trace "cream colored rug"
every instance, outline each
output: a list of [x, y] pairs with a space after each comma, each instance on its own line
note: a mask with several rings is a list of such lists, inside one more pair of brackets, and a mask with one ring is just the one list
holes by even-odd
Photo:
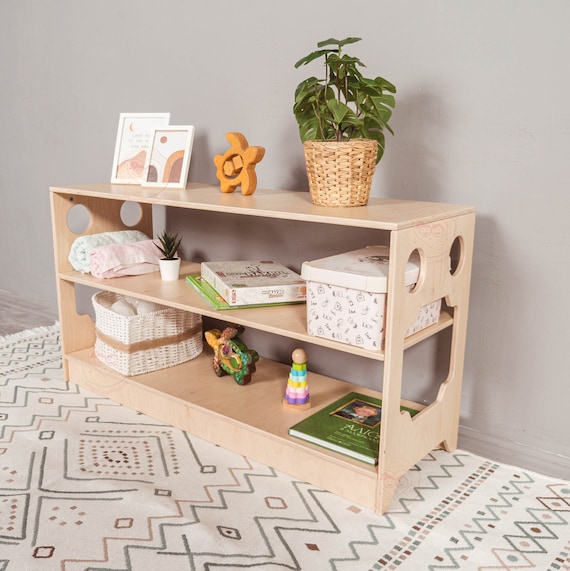
[[404, 477], [390, 513], [380, 516], [317, 488], [204, 441], [63, 381], [58, 326], [0, 338], [0, 571], [244, 570], [399, 570], [414, 571], [452, 569], [553, 571], [570, 569], [570, 482], [558, 481], [466, 453], [434, 451]]

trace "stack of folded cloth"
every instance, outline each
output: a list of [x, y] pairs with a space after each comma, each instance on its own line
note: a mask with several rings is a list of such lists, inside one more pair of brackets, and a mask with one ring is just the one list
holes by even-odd
[[147, 235], [137, 230], [120, 231], [86, 235], [78, 237], [72, 245], [68, 259], [75, 270], [85, 273], [89, 273], [98, 278], [110, 278], [131, 275], [139, 275], [159, 270], [160, 253], [153, 241], [149, 239]]
[[68, 258], [74, 270], [89, 273], [90, 271], [88, 255], [93, 248], [114, 243], [129, 243], [141, 241], [150, 239], [147, 235], [140, 231], [136, 230], [122, 230], [124, 231], [107, 232], [92, 234], [88, 234], [78, 237], [72, 244]]
[[137, 242], [110, 244], [93, 248], [89, 253], [88, 257], [91, 274], [98, 278], [111, 278], [132, 275], [141, 275], [159, 270], [160, 251], [151, 239]]

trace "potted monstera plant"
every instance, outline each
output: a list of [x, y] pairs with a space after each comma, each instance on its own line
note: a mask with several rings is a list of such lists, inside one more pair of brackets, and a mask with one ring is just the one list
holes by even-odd
[[385, 130], [393, 134], [389, 123], [395, 104], [396, 86], [378, 75], [373, 79], [365, 77], [359, 69], [366, 66], [357, 58], [342, 52], [345, 46], [359, 42], [361, 38], [349, 37], [341, 40], [332, 38], [317, 43], [318, 49], [299, 60], [294, 66], [298, 68], [320, 59], [324, 59], [324, 77], [319, 78], [311, 76], [296, 87], [293, 111], [299, 127], [300, 138], [304, 145], [307, 173], [312, 200], [316, 204], [331, 206], [359, 206], [367, 204], [374, 171], [383, 154], [385, 146]]
[[178, 256], [178, 249], [183, 238], [176, 232], [171, 233], [164, 231], [158, 235], [158, 243], [154, 242], [156, 246], [161, 253], [163, 257], [159, 259], [159, 266], [161, 277], [164, 281], [171, 281], [178, 280], [179, 276], [181, 259]]

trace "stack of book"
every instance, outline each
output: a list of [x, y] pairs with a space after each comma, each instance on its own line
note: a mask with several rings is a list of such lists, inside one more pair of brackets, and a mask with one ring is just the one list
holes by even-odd
[[306, 282], [300, 275], [279, 263], [271, 261], [228, 261], [226, 262], [201, 262], [201, 274], [188, 275], [186, 279], [189, 284], [193, 286], [202, 297], [218, 310], [249, 307], [262, 307], [266, 306], [296, 303], [302, 303], [306, 301]]

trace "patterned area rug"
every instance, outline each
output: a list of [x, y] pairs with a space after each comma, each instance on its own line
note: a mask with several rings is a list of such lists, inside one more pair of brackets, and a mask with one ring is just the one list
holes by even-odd
[[237, 570], [341, 570], [348, 571], [397, 570], [415, 571], [453, 569], [484, 570], [570, 570], [570, 482], [558, 481], [466, 453], [434, 451], [404, 476], [390, 512], [382, 516], [197, 438], [63, 381], [57, 325], [0, 338], [0, 570], [16, 571]]

